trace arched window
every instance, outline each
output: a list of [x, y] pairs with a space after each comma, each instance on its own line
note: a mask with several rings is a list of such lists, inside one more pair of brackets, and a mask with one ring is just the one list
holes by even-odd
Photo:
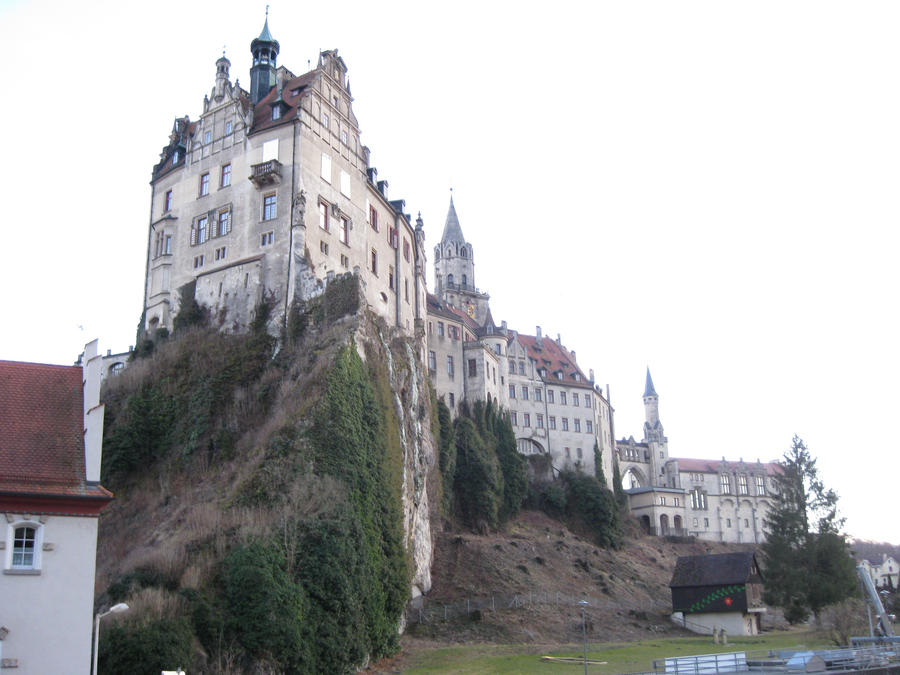
[[462, 276], [462, 286], [467, 286], [467, 277], [464, 273]]
[[465, 246], [463, 247], [462, 248], [460, 254], [462, 258], [467, 258], [467, 250]]
[[642, 486], [638, 475], [632, 468], [628, 468], [622, 476], [622, 487], [627, 490], [627, 489], [638, 488]]
[[8, 538], [9, 556], [7, 560], [7, 569], [15, 571], [39, 570], [42, 540], [40, 523], [23, 522], [11, 524], [9, 539]]
[[448, 284], [448, 285], [452, 285], [454, 283], [454, 279], [453, 274], [448, 274], [447, 280]]

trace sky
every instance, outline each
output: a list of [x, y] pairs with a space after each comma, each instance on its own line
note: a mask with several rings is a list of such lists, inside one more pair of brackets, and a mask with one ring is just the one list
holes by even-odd
[[[451, 188], [462, 228], [475, 253], [475, 285], [490, 293], [493, 317], [531, 335], [537, 326], [576, 351], [578, 364], [610, 388], [617, 436], [642, 435], [645, 368], [651, 369], [672, 457], [780, 459], [796, 433], [810, 446], [826, 484], [838, 492], [848, 534], [900, 544], [896, 485], [900, 475], [899, 441], [886, 431], [897, 418], [900, 332], [896, 299], [900, 162], [900, 2], [767, 1], [475, 2], [271, 3], [269, 28], [282, 47], [278, 62], [300, 75], [323, 49], [337, 48], [348, 65], [354, 108], [374, 165], [410, 213], [424, 218], [429, 256], [444, 226]], [[72, 364], [86, 341], [99, 337], [101, 350], [125, 351], [132, 343], [141, 312], [149, 220], [150, 174], [177, 116], [197, 118], [224, 48], [243, 87], [249, 84], [250, 42], [262, 29], [266, 4], [243, 1], [125, 3], [0, 0], [0, 77], [5, 93], [0, 109], [4, 263], [0, 268], [0, 359]]]

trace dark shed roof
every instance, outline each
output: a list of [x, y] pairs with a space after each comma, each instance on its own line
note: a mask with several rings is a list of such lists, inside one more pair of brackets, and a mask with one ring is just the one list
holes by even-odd
[[690, 556], [683, 556], [678, 558], [669, 588], [696, 586], [705, 586], [735, 584], [748, 582], [754, 574], [759, 574], [755, 570], [755, 554], [751, 552], [732, 553]]

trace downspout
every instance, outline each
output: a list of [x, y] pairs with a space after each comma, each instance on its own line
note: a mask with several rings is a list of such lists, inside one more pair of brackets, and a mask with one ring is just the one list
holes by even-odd
[[143, 320], [143, 325], [140, 327], [142, 332], [146, 330], [146, 311], [148, 304], [148, 294], [151, 254], [153, 227], [153, 209], [155, 201], [155, 184], [151, 179], [151, 203], [148, 224], [148, 234], [146, 255], [144, 293], [142, 301], [143, 311], [142, 310]]
[[298, 105], [298, 117], [294, 119], [293, 124], [292, 154], [291, 169], [291, 195], [289, 219], [289, 248], [288, 252], [286, 284], [283, 317], [283, 328], [286, 332], [289, 313], [289, 299], [293, 285], [291, 277], [294, 254], [293, 248], [294, 236], [294, 199], [296, 192], [296, 159], [298, 139], [299, 139], [298, 129], [300, 121], [299, 117], [302, 107]]

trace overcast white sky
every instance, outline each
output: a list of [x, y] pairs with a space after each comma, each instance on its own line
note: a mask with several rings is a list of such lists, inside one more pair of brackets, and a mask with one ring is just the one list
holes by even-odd
[[[839, 491], [849, 533], [899, 543], [897, 414], [898, 338], [897, 270], [900, 151], [900, 2], [672, 2], [386, 2], [273, 2], [269, 26], [281, 45], [280, 63], [300, 75], [321, 49], [337, 47], [349, 66], [355, 109], [380, 177], [425, 220], [429, 252], [443, 228], [451, 186], [464, 234], [475, 248], [476, 284], [491, 294], [494, 317], [523, 332], [556, 335], [612, 390], [617, 436], [641, 435], [644, 368], [651, 367], [672, 456], [764, 460], [779, 458], [796, 432], [808, 442], [827, 483]], [[249, 85], [249, 44], [262, 28], [265, 2], [88, 3], [0, 0], [0, 57], [4, 263], [0, 268], [0, 358], [70, 364], [89, 338], [117, 352], [132, 344], [141, 308], [149, 210], [149, 175], [177, 115], [198, 116], [224, 44], [236, 78]]]

